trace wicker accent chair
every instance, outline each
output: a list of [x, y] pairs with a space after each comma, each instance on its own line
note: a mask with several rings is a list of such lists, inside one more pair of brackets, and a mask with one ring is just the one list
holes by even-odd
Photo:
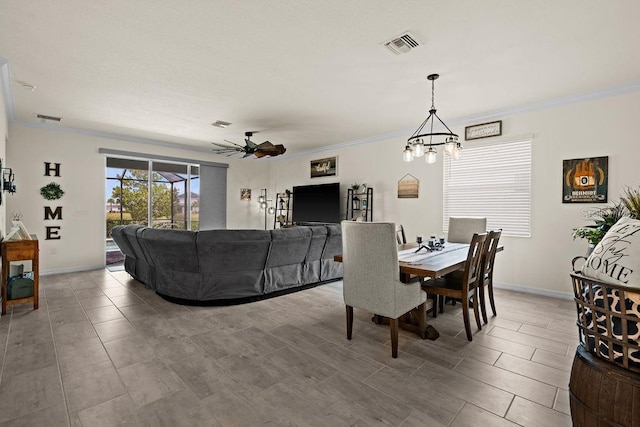
[[346, 308], [347, 332], [347, 339], [352, 340], [353, 320], [353, 307], [361, 309], [389, 319], [392, 347], [392, 357], [397, 359], [398, 349], [398, 318], [413, 310], [417, 318], [420, 330], [426, 332], [426, 293], [422, 291], [419, 283], [402, 283], [399, 279], [399, 269], [397, 247], [396, 227], [394, 223], [359, 222], [343, 221], [342, 225], [344, 274], [343, 279], [343, 291]]
[[574, 272], [571, 275], [577, 311], [577, 321], [580, 343], [577, 348], [572, 368], [569, 387], [571, 413], [574, 426], [640, 426], [640, 398], [640, 293], [638, 287], [630, 287], [605, 283]]

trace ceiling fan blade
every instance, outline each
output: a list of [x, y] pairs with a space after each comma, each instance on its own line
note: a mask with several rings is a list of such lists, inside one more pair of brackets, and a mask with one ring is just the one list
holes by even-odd
[[211, 144], [218, 146], [213, 148], [214, 149], [223, 149], [236, 150], [240, 149], [237, 147], [224, 144], [217, 143], [213, 143]]
[[228, 140], [223, 140], [226, 142], [231, 144], [244, 150], [246, 148], [238, 144]]
[[268, 141], [266, 141], [256, 146], [257, 149], [264, 150], [264, 149], [269, 150], [274, 148], [274, 145]]

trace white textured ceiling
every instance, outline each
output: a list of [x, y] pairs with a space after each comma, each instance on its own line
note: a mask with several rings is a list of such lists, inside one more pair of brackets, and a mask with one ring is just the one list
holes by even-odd
[[[436, 83], [436, 108], [445, 122], [557, 99], [637, 85], [640, 81], [640, 57], [638, 53], [640, 2], [636, 0], [549, 0], [527, 1], [501, 0], [458, 0], [454, 1], [414, 0], [194, 0], [190, 1], [126, 0], [98, 1], [0, 0], [0, 56], [9, 60], [16, 121], [36, 121], [34, 113], [63, 117], [62, 126], [93, 130], [188, 145], [200, 151], [226, 139], [241, 142], [245, 131], [260, 131], [253, 140], [285, 144], [289, 154], [405, 130], [408, 136], [428, 114], [431, 94], [427, 74], [438, 73], [442, 76]], [[405, 55], [393, 56], [380, 43], [408, 30], [425, 44]], [[210, 126], [216, 119], [233, 123], [227, 130]], [[25, 81], [38, 87], [34, 92], [26, 91], [14, 81]]]

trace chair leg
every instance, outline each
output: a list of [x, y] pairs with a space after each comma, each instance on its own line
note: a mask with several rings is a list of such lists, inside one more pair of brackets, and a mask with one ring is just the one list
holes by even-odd
[[493, 314], [495, 316], [497, 315], [494, 301], [493, 286], [493, 281], [491, 276], [488, 281], [488, 290], [490, 303]]
[[468, 298], [463, 298], [462, 301], [462, 311], [465, 328], [466, 333], [468, 341], [472, 341], [472, 337], [470, 327], [469, 313]]
[[488, 321], [486, 310], [486, 299], [484, 285], [482, 284], [478, 287], [477, 292], [479, 292], [480, 307], [483, 320], [486, 325]]
[[399, 323], [398, 319], [396, 319], [390, 318], [390, 328], [392, 347], [392, 356], [393, 358], [397, 358], [398, 348], [398, 323]]
[[439, 309], [440, 313], [443, 313], [444, 311], [444, 305], [445, 297], [441, 295], [439, 295], [437, 296], [439, 304]]
[[353, 319], [353, 307], [351, 306], [346, 305], [346, 311], [347, 331], [347, 339], [350, 340], [352, 339]]
[[480, 331], [482, 328], [480, 319], [479, 308], [480, 302], [479, 304], [478, 298], [479, 300], [478, 295], [477, 293], [478, 289], [476, 289], [476, 293], [473, 296], [473, 308], [477, 326]]

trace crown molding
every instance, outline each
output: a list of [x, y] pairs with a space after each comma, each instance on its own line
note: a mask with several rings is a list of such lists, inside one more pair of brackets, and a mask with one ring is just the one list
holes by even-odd
[[8, 60], [0, 56], [0, 89], [2, 92], [2, 96], [4, 103], [7, 116], [9, 122], [15, 121], [15, 107], [11, 84], [11, 76], [9, 64]]
[[[189, 151], [211, 153], [208, 148], [188, 146], [182, 144], [110, 132], [85, 129], [81, 128], [17, 119], [15, 115], [15, 107], [12, 89], [9, 62], [6, 58], [0, 57], [0, 85], [9, 122], [20, 126], [87, 135], [151, 145], [174, 148]], [[597, 99], [633, 93], [640, 90], [640, 82], [632, 82], [627, 84], [595, 92], [552, 99], [545, 101], [497, 110], [459, 118], [447, 121], [451, 127], [471, 124], [536, 111]], [[412, 133], [412, 128], [397, 131], [360, 139], [353, 140], [272, 158], [265, 160], [272, 161], [278, 161], [332, 151], [349, 147], [372, 143], [394, 138], [404, 138]]]
[[[460, 127], [475, 123], [479, 123], [498, 119], [502, 119], [509, 116], [542, 110], [597, 99], [633, 93], [640, 90], [640, 82], [633, 82], [628, 84], [600, 91], [584, 94], [552, 99], [546, 101], [502, 109], [459, 118], [447, 121], [451, 127]], [[389, 139], [402, 137], [403, 140], [412, 133], [414, 129], [403, 130], [345, 142], [293, 154], [289, 155], [288, 158], [300, 157], [312, 154], [333, 151], [349, 147], [381, 141]], [[286, 159], [276, 159], [277, 161]]]

